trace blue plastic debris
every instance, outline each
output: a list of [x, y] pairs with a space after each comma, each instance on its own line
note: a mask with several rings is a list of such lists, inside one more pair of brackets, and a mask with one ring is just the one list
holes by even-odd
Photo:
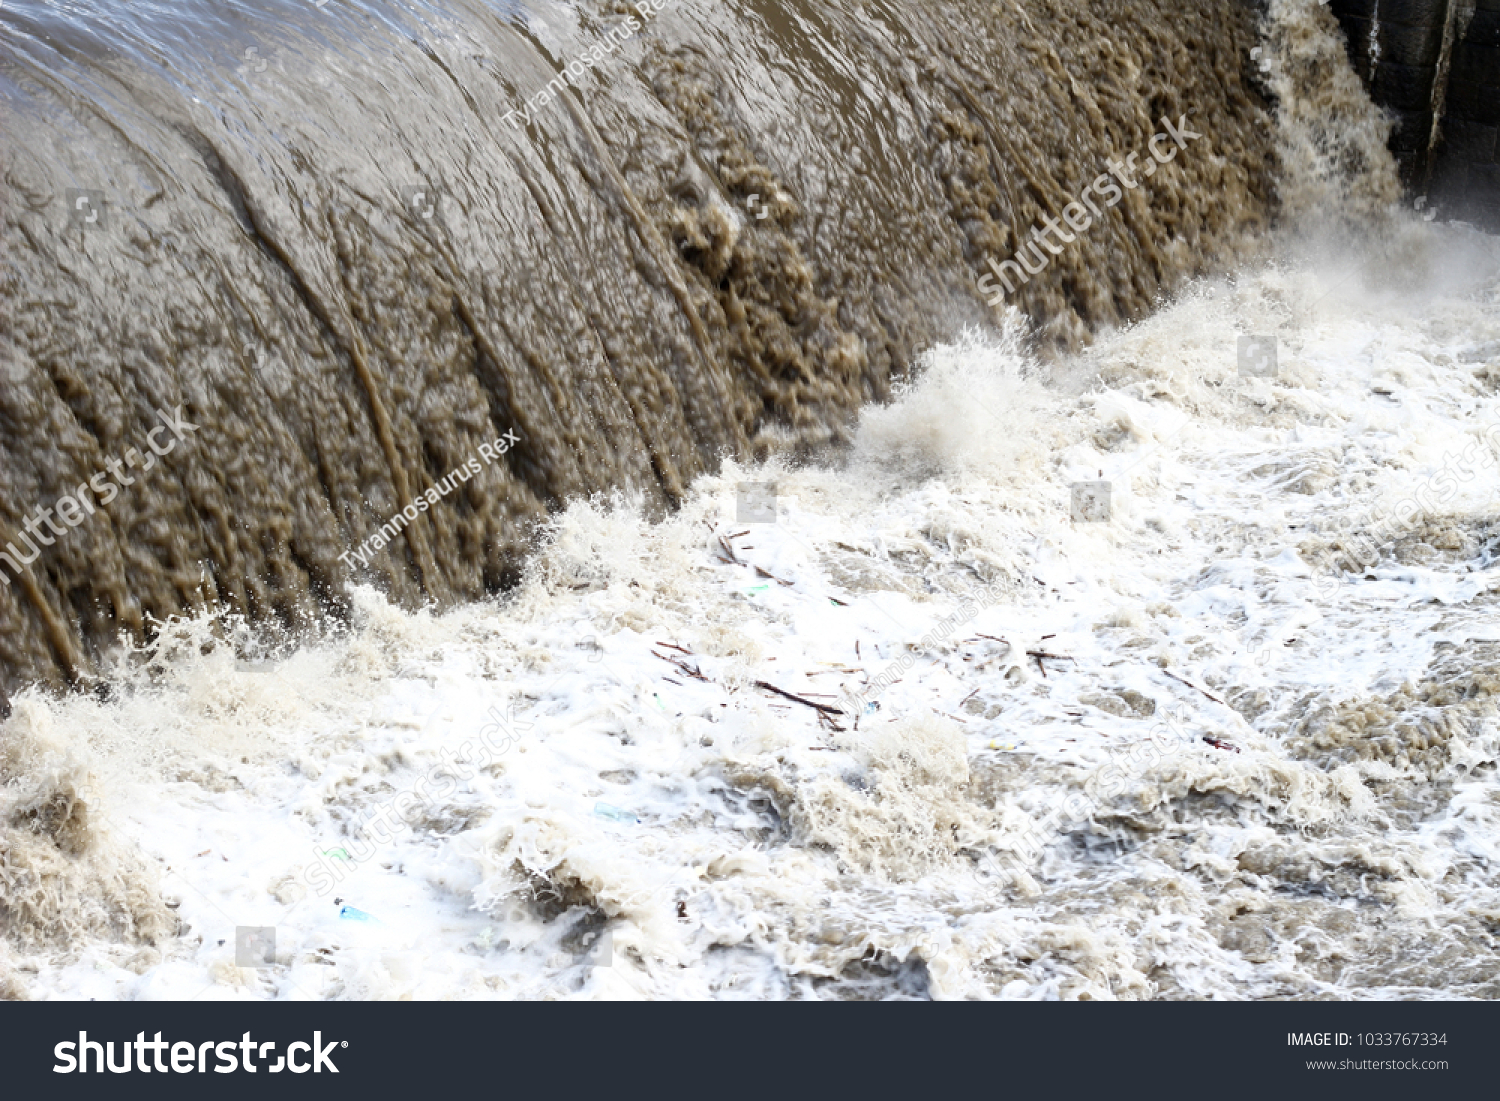
[[615, 821], [638, 824], [640, 820], [635, 815], [607, 803], [597, 801], [594, 808], [594, 813], [601, 817]]
[[346, 905], [341, 907], [339, 914], [340, 919], [353, 921], [368, 922], [377, 922], [376, 918], [368, 913], [351, 906]]

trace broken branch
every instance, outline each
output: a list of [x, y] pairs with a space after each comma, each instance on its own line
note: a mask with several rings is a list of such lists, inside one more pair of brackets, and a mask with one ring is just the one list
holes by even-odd
[[1166, 676], [1176, 681], [1201, 693], [1214, 702], [1227, 707], [1229, 706], [1226, 702], [1204, 688], [1191, 682], [1168, 671], [1161, 670]]
[[831, 715], [840, 715], [844, 712], [838, 708], [816, 702], [786, 691], [764, 681], [754, 681], [755, 686], [822, 712]]

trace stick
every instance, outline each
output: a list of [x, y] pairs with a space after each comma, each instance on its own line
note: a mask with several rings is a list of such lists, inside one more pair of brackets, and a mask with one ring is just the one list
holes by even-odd
[[[758, 566], [742, 561], [722, 535], [717, 542], [724, 553], [722, 559], [731, 563], [742, 566], [750, 565], [759, 576], [776, 581], [783, 586], [792, 587], [793, 583], [779, 578]], [[749, 532], [741, 532], [742, 535]]]
[[1041, 651], [1026, 651], [1027, 655], [1035, 659], [1042, 674], [1045, 680], [1047, 676], [1043, 663], [1043, 659], [1062, 660], [1068, 660], [1078, 664], [1076, 660], [1066, 655], [1057, 655]]
[[667, 648], [676, 650], [685, 655], [692, 656], [692, 652], [677, 645], [661, 641], [657, 641], [655, 644]]
[[667, 661], [684, 674], [698, 680], [707, 682], [708, 678], [702, 674], [700, 670], [691, 669], [679, 660], [652, 650], [651, 653], [662, 660]]
[[1229, 706], [1226, 702], [1205, 689], [1165, 670], [1161, 670], [1165, 675], [1170, 678], [1201, 693], [1214, 702], [1227, 707]]
[[767, 682], [757, 680], [753, 683], [758, 687], [822, 712], [831, 715], [843, 715], [842, 709], [818, 703], [785, 691]]

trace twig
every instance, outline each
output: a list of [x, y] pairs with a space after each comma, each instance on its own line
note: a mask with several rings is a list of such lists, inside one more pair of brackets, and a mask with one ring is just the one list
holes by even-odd
[[758, 680], [754, 682], [755, 686], [830, 715], [839, 715], [843, 714], [841, 709], [816, 702], [783, 690], [767, 682]]
[[1229, 706], [1226, 702], [1205, 689], [1184, 679], [1166, 670], [1161, 670], [1166, 676], [1188, 687], [1192, 688], [1201, 693], [1214, 702], [1227, 707]]
[[1036, 660], [1039, 669], [1046, 680], [1047, 676], [1046, 671], [1042, 659], [1063, 660], [1073, 661], [1076, 666], [1078, 664], [1076, 660], [1066, 655], [1057, 655], [1042, 651], [1033, 651], [1027, 650], [1026, 654]]
[[[734, 551], [724, 537], [720, 536], [718, 541], [723, 554], [720, 558], [732, 564], [743, 566], [750, 566], [756, 573], [762, 577], [773, 580], [786, 587], [792, 587], [793, 583], [777, 577], [759, 566], [743, 561]], [[742, 532], [741, 536], [749, 532]]]
[[698, 680], [707, 682], [708, 678], [702, 674], [700, 670], [687, 667], [685, 663], [668, 655], [664, 655], [652, 650], [652, 655], [670, 663], [684, 674]]
[[692, 652], [678, 645], [660, 641], [658, 641], [654, 644], [667, 648], [676, 650], [685, 655], [692, 656]]

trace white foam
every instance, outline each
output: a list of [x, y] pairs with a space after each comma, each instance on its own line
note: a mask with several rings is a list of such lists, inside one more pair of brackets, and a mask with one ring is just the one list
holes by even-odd
[[[1500, 420], [1500, 241], [1394, 214], [1382, 125], [1330, 52], [1330, 20], [1313, 0], [1274, 0], [1264, 69], [1289, 106], [1279, 117], [1288, 216], [1304, 236], [1282, 262], [1190, 287], [1155, 316], [1060, 364], [1032, 360], [1017, 322], [929, 351], [914, 384], [862, 418], [848, 461], [829, 468], [727, 465], [657, 524], [632, 500], [577, 502], [557, 519], [515, 593], [441, 615], [405, 612], [360, 589], [348, 631], [277, 654], [234, 621], [169, 623], [155, 648], [120, 660], [112, 701], [21, 693], [0, 760], [0, 996], [45, 998], [812, 997], [1490, 997], [1500, 815], [1495, 793], [1500, 634], [1496, 627], [1496, 466], [1457, 480], [1439, 508], [1381, 536], [1380, 557], [1333, 574], [1329, 562]], [[1276, 337], [1278, 377], [1240, 377], [1235, 348], [1241, 334]], [[1379, 248], [1330, 247], [1327, 228], [1354, 214], [1381, 221]], [[776, 523], [739, 522], [736, 485], [775, 483]], [[239, 926], [275, 928], [274, 963], [239, 967], [234, 933]], [[1109, 481], [1110, 519], [1074, 521], [1072, 484]], [[858, 717], [821, 710], [856, 695]]]
[[[442, 615], [404, 612], [361, 590], [348, 633], [261, 662], [239, 659], [253, 640], [232, 624], [173, 623], [152, 660], [125, 666], [116, 700], [22, 694], [7, 728], [7, 819], [65, 789], [85, 792], [89, 826], [79, 855], [48, 850], [86, 896], [105, 855], [129, 868], [142, 917], [175, 912], [186, 934], [153, 932], [155, 947], [98, 923], [10, 945], [3, 980], [29, 997], [324, 997], [1083, 996], [1480, 993], [1467, 972], [1413, 978], [1380, 956], [1416, 926], [1466, 928], [1497, 901], [1481, 870], [1496, 854], [1494, 715], [1464, 711], [1435, 771], [1382, 754], [1307, 751], [1308, 716], [1354, 706], [1376, 740], [1401, 716], [1390, 693], [1428, 678], [1440, 643], [1492, 637], [1497, 573], [1463, 550], [1386, 554], [1364, 581], [1327, 586], [1309, 547], [1408, 491], [1481, 425], [1500, 419], [1500, 397], [1462, 356], [1500, 335], [1500, 263], [1493, 240], [1427, 226], [1434, 250], [1458, 240], [1474, 256], [1468, 282], [1391, 307], [1344, 297], [1316, 271], [1269, 269], [1194, 290], [1147, 322], [1108, 338], [1062, 371], [1093, 385], [1050, 386], [1010, 333], [935, 350], [913, 388], [866, 418], [844, 468], [734, 467], [697, 484], [679, 514], [651, 524], [631, 502], [577, 504], [560, 517], [516, 594]], [[491, 722], [491, 709], [531, 725], [483, 771], [441, 784], [440, 770]], [[1494, 530], [1494, 472], [1463, 487], [1441, 519], [1462, 535]], [[891, 668], [900, 676], [854, 724], [757, 687], [757, 680], [827, 706]], [[1238, 378], [1236, 336], [1268, 327], [1280, 338], [1283, 378]], [[1118, 489], [1109, 523], [1074, 523], [1068, 485], [1102, 470]], [[737, 483], [776, 483], [781, 514], [774, 525], [735, 522]], [[261, 970], [234, 965], [235, 927], [274, 926], [277, 963]], [[1114, 761], [1121, 781], [1079, 817], [1052, 809]], [[383, 842], [360, 836], [360, 822], [427, 778], [441, 795], [384, 812]], [[1336, 930], [1373, 906], [1386, 932], [1340, 941]], [[1315, 927], [1353, 961], [1340, 969], [1301, 945]], [[1014, 881], [996, 871], [1031, 835], [1045, 843]], [[307, 880], [314, 864], [344, 872], [322, 895]], [[1171, 715], [1180, 740], [1151, 749], [1150, 733]], [[605, 930], [613, 944], [608, 967], [588, 947]], [[6, 843], [51, 844], [13, 825]], [[344, 905], [378, 920], [340, 919]], [[1419, 821], [1399, 808], [1427, 800]]]

